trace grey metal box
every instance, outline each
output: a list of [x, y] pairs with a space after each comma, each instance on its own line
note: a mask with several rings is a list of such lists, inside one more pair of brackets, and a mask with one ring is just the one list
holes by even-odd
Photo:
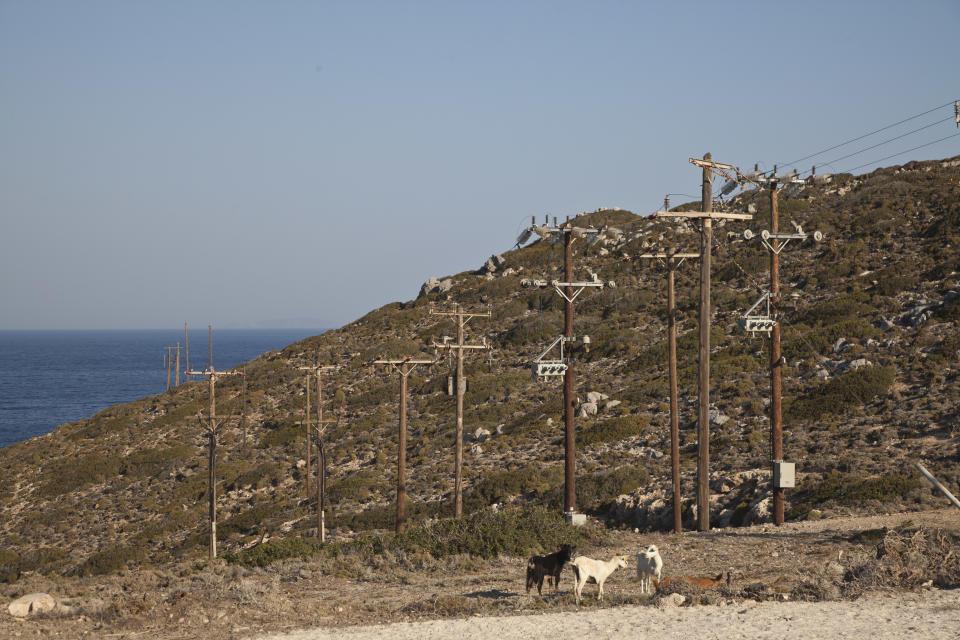
[[791, 488], [795, 487], [795, 463], [780, 461], [773, 462], [773, 488]]
[[583, 526], [587, 524], [586, 515], [582, 513], [570, 512], [565, 514], [565, 519], [567, 523], [576, 526]]

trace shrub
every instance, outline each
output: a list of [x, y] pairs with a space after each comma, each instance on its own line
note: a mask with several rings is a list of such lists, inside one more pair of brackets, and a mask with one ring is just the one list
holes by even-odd
[[892, 367], [863, 367], [849, 372], [831, 380], [814, 390], [807, 393], [786, 407], [786, 411], [792, 418], [813, 420], [828, 415], [842, 413], [854, 406], [866, 403], [875, 396], [886, 391], [894, 381], [896, 370]]
[[118, 546], [95, 553], [82, 563], [76, 571], [79, 576], [98, 575], [104, 575], [125, 568], [130, 561], [136, 562], [142, 560], [145, 554], [142, 548], [131, 546]]
[[582, 508], [594, 511], [605, 511], [618, 496], [629, 493], [635, 489], [648, 483], [650, 476], [646, 469], [631, 465], [619, 467], [615, 470], [582, 476], [577, 479], [576, 488], [577, 504]]
[[582, 428], [577, 440], [584, 445], [593, 445], [614, 442], [639, 435], [646, 431], [649, 426], [649, 418], [645, 415], [628, 415], [607, 420], [588, 427]]
[[137, 477], [154, 476], [164, 469], [183, 463], [196, 455], [194, 447], [187, 445], [180, 445], [172, 447], [149, 449], [132, 454], [123, 458], [118, 471], [122, 474]]
[[924, 480], [917, 474], [906, 475], [894, 474], [870, 478], [864, 478], [833, 470], [818, 481], [800, 483], [792, 497], [796, 502], [786, 515], [791, 519], [804, 516], [815, 507], [829, 501], [844, 505], [861, 505], [868, 500], [875, 500], [881, 502], [893, 502], [904, 498], [910, 491], [925, 486]]
[[43, 483], [39, 493], [44, 497], [54, 497], [65, 494], [91, 484], [104, 481], [118, 474], [121, 467], [121, 462], [119, 458], [106, 456], [98, 453], [84, 456], [67, 456], [54, 461], [43, 467]]

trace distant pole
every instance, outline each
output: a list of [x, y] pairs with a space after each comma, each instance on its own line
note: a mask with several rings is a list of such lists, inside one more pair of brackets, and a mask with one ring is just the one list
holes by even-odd
[[169, 392], [171, 385], [171, 368], [172, 362], [171, 351], [171, 347], [167, 346], [169, 347], [165, 347], [166, 352], [165, 359], [167, 377], [166, 382], [166, 391]]
[[179, 386], [180, 384], [180, 345], [181, 344], [177, 343], [176, 352], [176, 363], [175, 367], [176, 371], [176, 385]]
[[[575, 407], [576, 382], [571, 349], [568, 358], [568, 366], [564, 374], [564, 409], [565, 431], [565, 482], [564, 505], [565, 513], [571, 514], [576, 511], [576, 474]], [[565, 295], [564, 320], [564, 336], [569, 339], [574, 338], [574, 318], [573, 289], [570, 285], [564, 288]], [[573, 234], [569, 228], [563, 232], [564, 251], [563, 264], [565, 282], [573, 282], [572, 251]]]
[[[216, 479], [216, 449], [217, 445], [215, 419], [215, 376], [211, 374], [209, 378], [209, 387], [210, 407], [209, 411], [210, 425], [208, 433], [209, 445], [209, 460], [208, 464], [209, 476], [208, 480], [209, 488], [209, 553], [211, 560], [217, 557], [216, 515], [216, 493], [215, 489]], [[212, 372], [212, 365], [210, 371]]]
[[673, 510], [674, 532], [681, 533], [682, 527], [679, 451], [679, 412], [678, 391], [676, 318], [675, 291], [675, 261], [671, 258], [668, 264], [667, 276], [668, 282], [668, 359], [671, 419], [671, 463], [673, 494]]
[[679, 410], [678, 391], [676, 314], [675, 291], [675, 271], [686, 259], [700, 258], [699, 254], [670, 252], [672, 253], [641, 254], [639, 258], [655, 258], [663, 261], [667, 270], [668, 363], [671, 417], [671, 463], [673, 494], [673, 510], [674, 532], [682, 533], [680, 472], [679, 453]]
[[[710, 333], [711, 319], [710, 296], [712, 230], [712, 218], [708, 216], [702, 219], [700, 252], [701, 258], [699, 333], [699, 391], [697, 501], [698, 531], [706, 531], [710, 530], [709, 501], [709, 383], [710, 361]], [[708, 166], [703, 166], [702, 196], [703, 212], [709, 214], [712, 210], [712, 169]], [[704, 161], [712, 161], [712, 154], [708, 152], [704, 157]]]
[[464, 344], [465, 325], [474, 317], [490, 317], [491, 312], [475, 313], [468, 313], [464, 311], [462, 305], [457, 302], [454, 313], [430, 310], [431, 315], [453, 316], [457, 324], [457, 342], [452, 345], [445, 342], [442, 344], [434, 343], [435, 348], [447, 348], [456, 351], [457, 356], [456, 369], [456, 416], [454, 506], [454, 517], [460, 517], [462, 513], [462, 490], [463, 482], [462, 478], [463, 444], [463, 407], [466, 384], [463, 375], [464, 350], [481, 349], [487, 349], [486, 344], [476, 345]]
[[321, 370], [318, 366], [316, 374], [317, 390], [317, 428], [318, 464], [317, 493], [318, 523], [318, 537], [321, 542], [325, 542], [325, 527], [324, 516], [325, 476], [326, 468], [322, 442], [323, 416], [322, 383], [322, 377]]
[[[782, 424], [782, 393], [781, 338], [780, 321], [773, 323], [771, 335], [771, 353], [770, 357], [771, 375], [771, 433], [772, 467], [783, 459]], [[771, 312], [774, 318], [778, 318], [780, 286], [779, 279], [779, 240], [775, 235], [779, 233], [778, 226], [778, 183], [776, 179], [776, 168], [774, 168], [773, 179], [770, 183], [771, 223], [770, 254], [771, 290], [770, 300]], [[784, 520], [785, 493], [783, 487], [773, 487], [773, 516], [775, 525], [782, 525]], [[771, 480], [773, 477], [773, 468], [771, 468]]]
[[185, 351], [186, 369], [187, 371], [191, 370], [189, 358], [189, 342], [188, 327], [186, 321], [184, 325], [185, 339]]
[[212, 325], [208, 325], [208, 333], [209, 355], [209, 366], [211, 370], [213, 370], [212, 353], [213, 353], [212, 330]]
[[422, 364], [433, 365], [436, 360], [421, 360], [405, 359], [403, 360], [376, 360], [372, 364], [384, 364], [392, 366], [400, 375], [400, 396], [399, 409], [397, 475], [395, 533], [402, 533], [406, 525], [406, 491], [405, 484], [406, 474], [407, 412], [408, 377], [416, 367]]
[[306, 375], [305, 410], [306, 461], [305, 494], [309, 497], [311, 489], [310, 486], [310, 477], [312, 473], [311, 454], [311, 449], [310, 408], [310, 376]]

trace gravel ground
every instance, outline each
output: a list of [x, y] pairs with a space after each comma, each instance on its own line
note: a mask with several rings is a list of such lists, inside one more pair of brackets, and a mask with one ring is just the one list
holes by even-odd
[[499, 640], [572, 637], [597, 638], [654, 637], [658, 639], [765, 639], [818, 640], [829, 638], [894, 640], [912, 638], [955, 640], [960, 636], [960, 590], [933, 590], [919, 593], [875, 594], [853, 602], [744, 602], [706, 606], [659, 608], [648, 606], [633, 606], [587, 611], [501, 617], [482, 617], [329, 629], [316, 629], [277, 635], [261, 636], [259, 640], [365, 640], [379, 638], [395, 640], [423, 640], [456, 638], [462, 640], [495, 638]]

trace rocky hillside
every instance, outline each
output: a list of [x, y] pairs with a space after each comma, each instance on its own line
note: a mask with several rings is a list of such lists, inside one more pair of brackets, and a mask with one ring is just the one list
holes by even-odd
[[[920, 460], [956, 493], [960, 478], [960, 275], [960, 158], [885, 168], [863, 176], [844, 174], [781, 195], [781, 230], [795, 223], [825, 233], [824, 242], [792, 243], [782, 255], [785, 458], [798, 464], [798, 488], [788, 492], [788, 519], [942, 505], [911, 466]], [[339, 366], [324, 379], [328, 483], [329, 525], [334, 539], [364, 530], [392, 528], [396, 469], [398, 377], [388, 369], [373, 370], [368, 363], [378, 357], [433, 356], [432, 342], [455, 335], [454, 323], [430, 310], [448, 311], [454, 303], [493, 313], [468, 324], [468, 341], [486, 340], [493, 350], [468, 358], [465, 410], [465, 511], [532, 503], [560, 505], [563, 484], [561, 381], [534, 381], [529, 364], [562, 330], [562, 300], [551, 290], [521, 288], [521, 278], [558, 279], [562, 250], [539, 239], [529, 246], [499, 254], [477, 269], [429, 280], [412, 300], [388, 304], [347, 325], [263, 356], [244, 366], [246, 390], [237, 377], [222, 377], [217, 386], [217, 413], [243, 416], [222, 426], [218, 451], [219, 533], [223, 552], [243, 549], [268, 538], [311, 535], [313, 504], [304, 489], [304, 374], [298, 367], [321, 363]], [[191, 381], [167, 393], [116, 406], [38, 438], [0, 450], [0, 578], [15, 579], [17, 572], [101, 574], [134, 562], [159, 562], [206, 555], [206, 440], [195, 413], [207, 407], [207, 383]], [[696, 251], [698, 236], [692, 225], [614, 209], [579, 215], [577, 225], [612, 226], [624, 232], [588, 247], [581, 240], [574, 244], [577, 279], [614, 280], [617, 288], [585, 291], [577, 301], [575, 332], [593, 338], [590, 352], [575, 349], [582, 416], [578, 420], [578, 506], [595, 515], [634, 527], [662, 527], [669, 516], [669, 408], [667, 395], [664, 271], [637, 254], [670, 246]], [[743, 240], [744, 223], [730, 223], [715, 230], [713, 285], [711, 458], [714, 522], [724, 526], [763, 521], [770, 452], [767, 409], [769, 340], [738, 334], [735, 323], [768, 283], [768, 255], [758, 242]], [[410, 377], [408, 485], [412, 521], [452, 514], [455, 399], [446, 394], [450, 361], [419, 369]], [[697, 268], [692, 263], [677, 270], [681, 407], [681, 452], [685, 494], [693, 498], [696, 445]], [[769, 227], [768, 194], [746, 191], [725, 204], [733, 210], [756, 210], [753, 231]]]

